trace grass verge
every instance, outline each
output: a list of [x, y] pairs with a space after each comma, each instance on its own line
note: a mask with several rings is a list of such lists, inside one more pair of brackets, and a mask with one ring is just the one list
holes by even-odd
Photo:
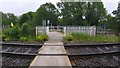
[[[120, 37], [116, 36], [105, 36], [101, 35], [91, 36], [86, 34], [80, 33], [71, 33], [70, 35], [74, 36], [73, 37], [73, 42], [72, 40], [73, 43], [80, 42], [84, 42], [97, 43], [112, 43], [119, 42], [119, 39]], [[64, 42], [68, 41], [67, 42], [69, 41], [65, 39], [64, 39]], [[66, 37], [67, 37], [67, 36], [66, 35]]]

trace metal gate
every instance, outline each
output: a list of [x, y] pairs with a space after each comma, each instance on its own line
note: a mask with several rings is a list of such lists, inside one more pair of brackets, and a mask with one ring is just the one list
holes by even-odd
[[64, 32], [64, 27], [62, 26], [49, 26], [49, 32], [57, 31], [60, 32]]

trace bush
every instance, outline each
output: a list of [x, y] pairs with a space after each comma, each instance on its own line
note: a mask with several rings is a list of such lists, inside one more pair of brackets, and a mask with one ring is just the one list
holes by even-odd
[[4, 39], [5, 41], [6, 35], [1, 35], [0, 37], [3, 41]]
[[13, 40], [18, 40], [19, 38], [19, 27], [17, 26], [13, 26], [15, 27], [10, 28], [9, 35], [9, 37]]
[[45, 41], [49, 40], [48, 39], [48, 36], [46, 34], [42, 34], [38, 36], [36, 36], [36, 41], [40, 42]]
[[19, 41], [20, 40], [22, 42], [26, 42], [28, 40], [27, 37], [20, 37]]
[[35, 37], [33, 36], [29, 36], [27, 42], [30, 43], [34, 43], [35, 41]]
[[10, 32], [10, 29], [8, 28], [3, 28], [2, 30], [2, 34], [8, 36]]
[[40, 35], [41, 36], [36, 36], [36, 41], [38, 42], [42, 42], [44, 40], [42, 36]]
[[47, 41], [48, 40], [48, 36], [45, 34], [41, 34], [41, 36], [42, 36], [44, 41]]
[[65, 40], [70, 41], [74, 40], [73, 39], [73, 36], [71, 35], [67, 35], [65, 38]]
[[35, 35], [35, 31], [34, 27], [32, 27], [27, 23], [23, 23], [20, 30], [20, 34], [21, 36], [25, 36], [32, 35], [30, 36]]
[[8, 42], [10, 41], [10, 38], [5, 38], [5, 41]]

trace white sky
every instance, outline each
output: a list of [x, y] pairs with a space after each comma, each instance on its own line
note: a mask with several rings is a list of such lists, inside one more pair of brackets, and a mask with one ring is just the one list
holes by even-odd
[[[36, 11], [40, 6], [41, 5], [47, 3], [45, 2], [50, 2], [54, 4], [57, 4], [55, 3], [61, 1], [59, 0], [0, 0], [0, 11], [4, 12], [5, 13], [13, 13], [17, 16], [18, 16], [24, 13], [31, 11]], [[112, 11], [117, 9], [118, 4], [119, 0], [109, 0], [109, 3], [108, 0], [102, 0], [104, 4], [106, 9], [107, 9], [108, 13], [111, 13]]]

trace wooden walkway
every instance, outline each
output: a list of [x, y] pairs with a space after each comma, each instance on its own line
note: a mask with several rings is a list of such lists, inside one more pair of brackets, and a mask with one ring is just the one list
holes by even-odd
[[[65, 49], [62, 42], [61, 42], [59, 38], [59, 41], [57, 37], [56, 39], [57, 36], [56, 33], [51, 33], [56, 35], [54, 38], [52, 38], [43, 45], [40, 49], [37, 56], [35, 58], [30, 65], [30, 68], [32, 68], [34, 66], [39, 66], [37, 67], [42, 66], [64, 66], [64, 68], [72, 68], [71, 64], [68, 57]], [[52, 36], [54, 36], [53, 34]], [[59, 36], [60, 38], [60, 35]]]

